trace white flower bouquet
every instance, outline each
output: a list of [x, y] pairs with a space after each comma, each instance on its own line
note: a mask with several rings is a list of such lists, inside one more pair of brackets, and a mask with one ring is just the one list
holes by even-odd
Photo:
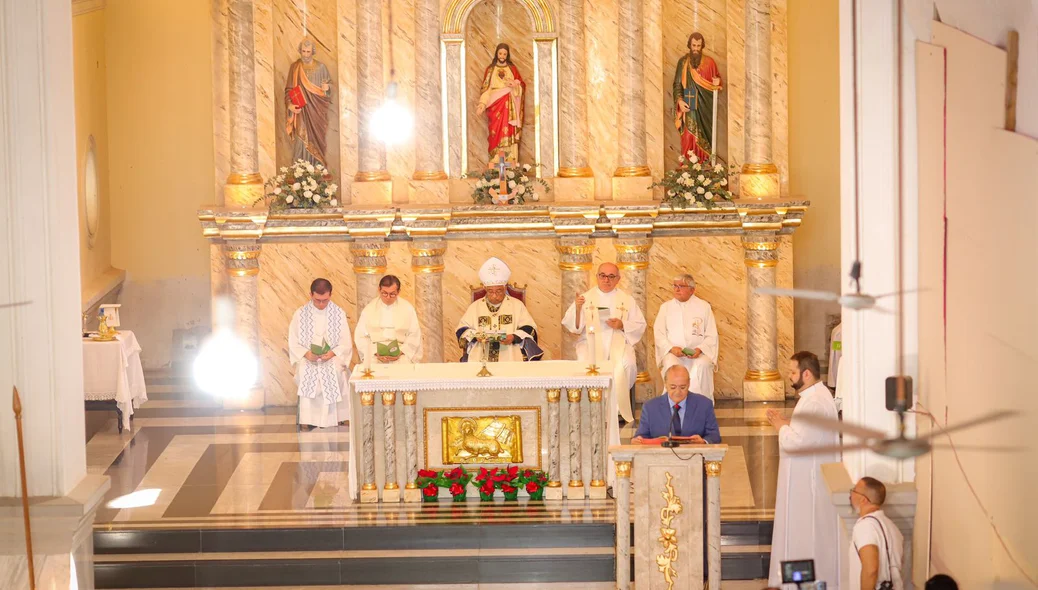
[[507, 190], [507, 195], [500, 194], [500, 173], [495, 167], [480, 173], [476, 172], [470, 173], [466, 176], [477, 178], [476, 185], [472, 196], [474, 204], [520, 205], [525, 203], [527, 198], [533, 201], [538, 201], [539, 197], [534, 190], [534, 182], [541, 184], [546, 192], [550, 191], [549, 185], [543, 180], [531, 174], [532, 167], [527, 164], [506, 170], [505, 175]]
[[661, 187], [665, 190], [664, 201], [677, 209], [700, 206], [710, 209], [722, 201], [732, 201], [732, 196], [729, 186], [729, 171], [727, 166], [720, 162], [712, 166], [706, 162], [701, 162], [693, 152], [689, 151], [687, 156], [679, 156], [680, 165], [677, 169], [668, 171], [660, 181], [651, 185]]
[[336, 196], [338, 189], [337, 185], [330, 182], [331, 177], [327, 169], [319, 164], [312, 164], [304, 160], [296, 160], [291, 166], [281, 168], [278, 175], [267, 180], [265, 184], [265, 200], [271, 209], [338, 207], [338, 201]]

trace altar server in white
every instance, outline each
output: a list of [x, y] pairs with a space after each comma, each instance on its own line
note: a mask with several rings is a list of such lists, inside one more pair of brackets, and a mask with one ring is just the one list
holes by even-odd
[[817, 447], [835, 448], [839, 443], [838, 432], [808, 425], [798, 418], [810, 414], [837, 420], [837, 410], [831, 392], [820, 379], [820, 366], [817, 356], [809, 351], [795, 353], [789, 362], [788, 375], [799, 397], [790, 421], [775, 409], [768, 410], [767, 419], [778, 431], [780, 455], [769, 578], [769, 586], [781, 587], [781, 561], [815, 559], [816, 579], [830, 581], [838, 580], [838, 517], [820, 470], [822, 464], [840, 462], [840, 455], [836, 451], [807, 455], [789, 455], [799, 450]]
[[695, 282], [691, 274], [682, 274], [673, 279], [674, 298], [661, 305], [654, 326], [655, 351], [657, 365], [663, 375], [673, 365], [680, 364], [688, 370], [691, 382], [690, 391], [704, 396], [714, 402], [714, 374], [718, 358], [718, 335], [713, 312], [709, 303], [695, 296]]
[[295, 372], [295, 381], [298, 387], [300, 424], [315, 427], [331, 427], [349, 420], [349, 397], [344, 367], [352, 357], [352, 341], [346, 313], [331, 300], [332, 286], [328, 280], [319, 277], [313, 281], [310, 288], [311, 301], [294, 313], [288, 332], [289, 356]]
[[[421, 327], [414, 306], [399, 296], [401, 284], [397, 276], [387, 274], [379, 281], [379, 297], [371, 301], [362, 311], [356, 327], [355, 341], [361, 363], [365, 362], [366, 355], [370, 353], [374, 355], [374, 360], [380, 363], [418, 363], [422, 361], [422, 344]], [[399, 355], [378, 355], [377, 343], [389, 344], [395, 340], [399, 345]]]
[[612, 263], [602, 263], [597, 272], [598, 286], [576, 297], [565, 313], [562, 323], [567, 330], [579, 335], [575, 345], [578, 359], [584, 362], [610, 361], [614, 365], [614, 384], [612, 400], [612, 416], [621, 415], [626, 422], [634, 422], [629, 391], [636, 381], [637, 367], [634, 346], [641, 340], [647, 325], [643, 314], [633, 297], [617, 287], [621, 279], [618, 267]]
[[[462, 351], [461, 362], [481, 362], [485, 350], [487, 355], [486, 362], [540, 361], [544, 353], [538, 344], [537, 326], [532, 316], [522, 302], [509, 296], [506, 288], [510, 275], [510, 269], [502, 260], [492, 257], [481, 266], [479, 273], [486, 295], [469, 306], [456, 328], [456, 336]], [[479, 342], [479, 335], [493, 335], [503, 337], [501, 341]]]

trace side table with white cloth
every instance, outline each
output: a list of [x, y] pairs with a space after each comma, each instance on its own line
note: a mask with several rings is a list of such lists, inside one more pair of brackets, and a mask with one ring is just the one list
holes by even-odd
[[99, 341], [88, 338], [83, 338], [84, 397], [87, 409], [98, 407], [107, 409], [114, 404], [119, 418], [118, 423], [119, 433], [130, 426], [130, 420], [135, 409], [147, 401], [145, 382], [140, 356], [141, 349], [133, 331], [120, 331], [113, 341]]

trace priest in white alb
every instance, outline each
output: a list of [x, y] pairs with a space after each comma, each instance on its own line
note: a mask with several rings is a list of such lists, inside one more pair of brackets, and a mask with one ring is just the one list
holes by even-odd
[[789, 378], [799, 397], [790, 419], [786, 419], [778, 409], [767, 410], [767, 420], [777, 429], [780, 455], [770, 562], [769, 585], [781, 588], [781, 561], [814, 559], [816, 580], [838, 581], [839, 518], [821, 471], [822, 464], [840, 462], [840, 455], [836, 448], [840, 442], [838, 432], [806, 423], [802, 418], [808, 415], [838, 421], [837, 410], [831, 392], [821, 380], [820, 364], [816, 355], [804, 350], [793, 355], [789, 362]]
[[662, 304], [654, 324], [655, 353], [657, 365], [663, 375], [673, 365], [680, 364], [688, 370], [690, 377], [690, 391], [704, 396], [714, 402], [714, 374], [718, 358], [718, 335], [713, 312], [709, 303], [695, 296], [695, 282], [691, 274], [682, 274], [673, 279], [673, 299]]
[[294, 368], [299, 400], [299, 424], [314, 427], [332, 427], [349, 420], [349, 397], [344, 367], [352, 355], [352, 341], [346, 313], [331, 300], [332, 286], [328, 280], [319, 277], [313, 281], [310, 288], [311, 301], [297, 310], [293, 315], [288, 333], [288, 349], [290, 361]]
[[544, 353], [538, 344], [537, 326], [532, 316], [522, 302], [508, 295], [507, 284], [510, 277], [510, 269], [503, 261], [493, 257], [480, 266], [479, 277], [487, 295], [470, 304], [457, 326], [455, 333], [462, 351], [461, 362], [481, 362], [486, 352], [486, 362], [540, 361]]
[[422, 343], [421, 328], [416, 311], [412, 304], [399, 297], [401, 284], [397, 276], [387, 275], [382, 277], [379, 283], [379, 297], [367, 304], [362, 311], [356, 327], [355, 340], [361, 364], [370, 353], [374, 362], [385, 363], [409, 364], [422, 362]]
[[[634, 422], [629, 392], [636, 380], [637, 368], [634, 346], [641, 340], [647, 326], [644, 315], [632, 296], [617, 287], [621, 279], [618, 267], [612, 263], [603, 263], [596, 272], [598, 286], [576, 297], [565, 313], [562, 323], [567, 330], [578, 335], [575, 346], [578, 359], [583, 362], [607, 361], [612, 363], [614, 369], [611, 423], [616, 423], [615, 417], [618, 413], [626, 422]], [[609, 444], [620, 444], [617, 439]]]

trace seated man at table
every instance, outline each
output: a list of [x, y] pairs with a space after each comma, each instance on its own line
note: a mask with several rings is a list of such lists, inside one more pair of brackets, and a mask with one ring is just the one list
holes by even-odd
[[409, 364], [422, 362], [422, 337], [420, 323], [413, 305], [399, 296], [401, 285], [400, 280], [395, 275], [384, 275], [379, 282], [379, 297], [372, 300], [362, 311], [355, 332], [355, 341], [360, 362], [364, 364], [366, 355], [370, 352], [378, 363], [392, 363]]
[[689, 391], [690, 376], [687, 369], [681, 365], [672, 365], [664, 375], [666, 393], [645, 403], [642, 408], [639, 425], [632, 443], [653, 443], [653, 439], [666, 438], [669, 433], [673, 433], [674, 438], [696, 444], [717, 444], [722, 442], [712, 402], [706, 397]]
[[332, 286], [328, 280], [319, 277], [313, 281], [310, 288], [311, 301], [295, 311], [288, 332], [288, 353], [295, 370], [295, 380], [298, 387], [300, 426], [321, 427], [332, 427], [349, 420], [349, 398], [344, 367], [352, 355], [352, 341], [346, 313], [331, 300]]
[[[455, 333], [462, 351], [461, 362], [481, 362], [485, 349], [488, 362], [540, 361], [544, 353], [538, 345], [537, 325], [523, 302], [508, 296], [507, 285], [510, 275], [510, 268], [498, 258], [492, 257], [480, 267], [479, 276], [487, 294], [470, 305], [457, 326]], [[490, 338], [485, 342], [480, 339]]]

